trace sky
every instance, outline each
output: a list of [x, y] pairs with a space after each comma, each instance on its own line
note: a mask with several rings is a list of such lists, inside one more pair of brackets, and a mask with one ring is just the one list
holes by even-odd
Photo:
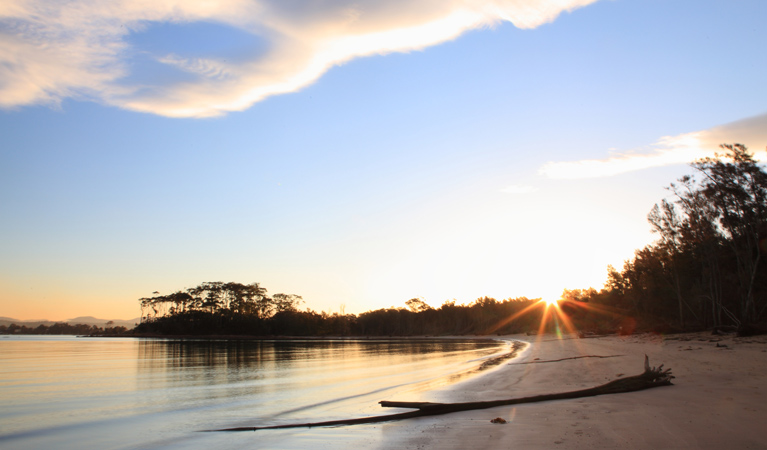
[[258, 282], [271, 293], [301, 294], [307, 307], [317, 311], [355, 313], [395, 306], [417, 296], [436, 308], [449, 299], [463, 304], [482, 296], [556, 298], [566, 289], [604, 286], [608, 263], [619, 268], [639, 248], [655, 240], [645, 217], [654, 204], [671, 195], [664, 187], [694, 170], [687, 163], [715, 153], [721, 143], [744, 143], [763, 161], [767, 157], [766, 2], [759, 0], [456, 0], [388, 1], [252, 0], [190, 1], [4, 0], [0, 12], [0, 317], [59, 320], [86, 315], [110, 319], [139, 317], [138, 298], [190, 288], [206, 281]]

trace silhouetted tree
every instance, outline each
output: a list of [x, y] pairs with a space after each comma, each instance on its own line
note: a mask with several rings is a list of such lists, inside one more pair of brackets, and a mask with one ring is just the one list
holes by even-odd
[[432, 309], [423, 299], [417, 298], [413, 298], [405, 302], [407, 307], [413, 312], [416, 313]]
[[[691, 323], [697, 326], [721, 326], [726, 318], [729, 323], [740, 327], [762, 321], [767, 310], [767, 271], [762, 257], [767, 237], [767, 174], [742, 144], [721, 145], [726, 153], [694, 162], [692, 166], [702, 179], [686, 176], [668, 188], [676, 196], [674, 201], [664, 200], [650, 211], [648, 219], [660, 240], [636, 252], [632, 260], [626, 261], [621, 272], [609, 266], [606, 288], [615, 304], [628, 302], [634, 313], [656, 319], [675, 317], [680, 327], [685, 328]], [[674, 302], [675, 313], [668, 307]]]

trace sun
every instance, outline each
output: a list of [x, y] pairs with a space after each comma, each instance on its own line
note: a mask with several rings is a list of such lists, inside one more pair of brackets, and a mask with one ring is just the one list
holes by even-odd
[[548, 297], [550, 298], [543, 298], [542, 297], [541, 302], [546, 304], [547, 308], [552, 306], [556, 307], [557, 306], [560, 299], [558, 298], [552, 297]]

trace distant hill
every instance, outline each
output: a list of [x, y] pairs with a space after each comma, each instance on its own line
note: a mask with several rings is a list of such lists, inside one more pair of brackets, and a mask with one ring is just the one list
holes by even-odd
[[42, 325], [49, 326], [54, 324], [56, 322], [45, 320], [22, 320], [6, 317], [0, 317], [0, 325], [4, 326], [8, 326], [14, 323], [18, 325], [25, 325], [28, 327], [36, 327], [42, 324]]
[[[0, 317], [0, 325], [8, 326], [12, 324], [23, 325], [30, 327], [36, 327], [40, 325], [50, 326], [56, 323], [67, 323], [71, 325], [81, 324], [92, 325], [104, 328], [110, 320], [107, 319], [101, 319], [90, 316], [82, 316], [62, 321], [36, 320], [23, 320], [6, 317]], [[114, 322], [108, 326], [114, 327], [119, 326], [123, 326], [130, 329], [134, 328], [136, 324], [140, 322], [140, 318], [138, 318], [127, 320], [114, 319], [110, 321]]]

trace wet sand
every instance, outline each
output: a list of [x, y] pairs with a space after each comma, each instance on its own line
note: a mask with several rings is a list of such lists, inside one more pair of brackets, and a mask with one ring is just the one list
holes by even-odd
[[[628, 393], [494, 408], [381, 424], [377, 448], [386, 449], [562, 449], [647, 449], [670, 448], [748, 449], [767, 448], [767, 336], [744, 338], [697, 333], [662, 337], [658, 335], [616, 336], [583, 339], [551, 336], [509, 336], [505, 338], [529, 341], [531, 345], [519, 357], [492, 370], [488, 374], [458, 384], [447, 390], [433, 392], [429, 402], [456, 402], [502, 399], [577, 390], [596, 386], [618, 377], [635, 375], [643, 372], [644, 354], [648, 355], [652, 366], [663, 364], [674, 372], [674, 385]], [[591, 357], [545, 362], [576, 356], [611, 356], [607, 358]], [[505, 424], [490, 423], [495, 417], [507, 420]]]

